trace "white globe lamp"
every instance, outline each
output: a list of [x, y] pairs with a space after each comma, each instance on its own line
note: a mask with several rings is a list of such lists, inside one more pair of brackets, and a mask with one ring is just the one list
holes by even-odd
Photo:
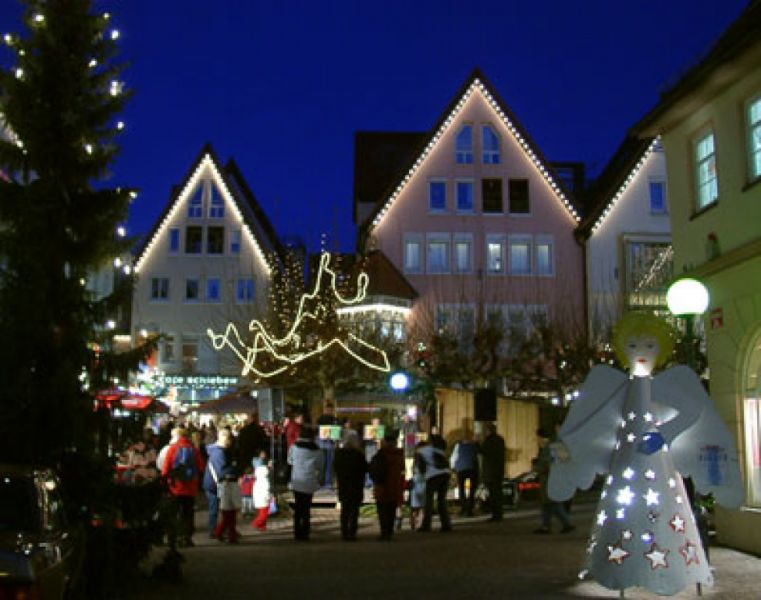
[[677, 316], [684, 315], [699, 315], [704, 313], [708, 306], [710, 298], [706, 288], [700, 281], [690, 278], [684, 278], [678, 280], [670, 286], [667, 292], [667, 304], [671, 313]]

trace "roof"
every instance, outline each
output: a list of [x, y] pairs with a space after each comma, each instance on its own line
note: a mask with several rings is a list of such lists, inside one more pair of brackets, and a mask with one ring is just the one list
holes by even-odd
[[672, 87], [663, 93], [659, 102], [635, 127], [634, 131], [641, 136], [650, 137], [668, 129], [688, 116], [697, 107], [688, 100], [693, 99], [701, 101], [708, 100], [726, 89], [735, 81], [749, 71], [757, 70], [761, 60], [761, 0], [752, 0], [740, 15], [727, 29], [699, 63], [693, 67]]
[[410, 163], [419, 152], [427, 133], [423, 132], [370, 132], [360, 131], [355, 133], [354, 190], [353, 216], [355, 224], [358, 224], [359, 214], [358, 208], [361, 203], [377, 204], [381, 201], [391, 182], [395, 180], [404, 167]]
[[418, 297], [418, 293], [405, 277], [381, 250], [371, 250], [357, 262], [357, 268], [367, 273], [369, 280], [367, 291], [367, 296], [389, 296], [412, 301]]
[[281, 257], [281, 247], [274, 229], [243, 177], [236, 163], [232, 159], [224, 167], [210, 144], [206, 142], [183, 179], [181, 184], [172, 186], [170, 196], [161, 214], [154, 224], [151, 230], [141, 241], [135, 253], [134, 265], [137, 272], [141, 264], [166, 222], [197, 173], [204, 161], [210, 161], [214, 171], [219, 175], [222, 184], [230, 194], [230, 198], [240, 212], [243, 220], [258, 247], [267, 265], [271, 267], [272, 254]]
[[580, 235], [585, 239], [591, 236], [596, 225], [617, 200], [631, 181], [645, 159], [650, 155], [655, 141], [651, 138], [644, 138], [640, 139], [628, 134], [624, 139], [599, 176], [588, 188], [583, 195], [587, 209], [585, 216], [577, 230]]
[[[393, 175], [382, 181], [380, 175], [371, 190], [383, 190], [377, 198], [375, 208], [358, 228], [358, 246], [362, 248], [370, 231], [397, 197], [443, 134], [472, 92], [477, 89], [483, 93], [497, 114], [511, 133], [540, 171], [571, 215], [579, 221], [578, 212], [562, 179], [555, 172], [553, 166], [543, 155], [536, 144], [480, 70], [476, 68], [471, 73], [444, 110], [435, 124], [427, 134], [422, 137], [414, 151], [403, 149], [407, 157], [399, 156], [398, 162], [402, 165]], [[358, 150], [355, 146], [355, 171], [366, 172], [369, 167], [358, 164], [361, 157], [356, 154]], [[411, 137], [407, 141], [412, 145], [412, 134], [405, 134]], [[373, 156], [374, 152], [369, 152], [368, 156]], [[357, 184], [355, 179], [355, 193]]]

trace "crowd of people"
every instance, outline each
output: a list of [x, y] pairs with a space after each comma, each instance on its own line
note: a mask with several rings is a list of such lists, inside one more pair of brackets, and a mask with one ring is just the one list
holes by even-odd
[[[469, 431], [454, 443], [449, 454], [445, 439], [435, 431], [421, 440], [406, 457], [398, 430], [387, 429], [379, 443], [365, 439], [346, 421], [340, 425], [340, 439], [318, 435], [320, 425], [339, 426], [331, 405], [313, 426], [305, 422], [304, 414], [296, 414], [284, 424], [288, 487], [293, 495], [293, 537], [300, 542], [310, 539], [312, 498], [320, 488], [337, 486], [342, 539], [356, 541], [360, 511], [368, 484], [372, 487], [381, 539], [388, 542], [402, 525], [403, 516], [409, 515], [410, 528], [423, 533], [432, 531], [434, 516], [438, 516], [439, 532], [453, 531], [447, 498], [451, 480], [455, 477], [460, 516], [471, 517], [475, 514], [476, 490], [486, 488], [485, 503], [490, 515], [488, 521], [499, 522], [503, 517], [503, 486], [506, 444], [493, 423], [484, 423], [478, 439]], [[195, 506], [198, 494], [203, 491], [208, 509], [207, 536], [233, 544], [239, 542], [238, 515], [251, 519], [250, 524], [256, 531], [266, 531], [269, 516], [277, 511], [269, 439], [253, 414], [242, 427], [220, 426], [162, 428], [157, 437], [147, 430], [144, 438], [131, 446], [121, 457], [131, 483], [158, 479], [164, 487], [164, 527], [170, 548], [193, 546]], [[563, 533], [573, 529], [563, 506], [550, 502], [543, 491], [541, 534], [549, 532], [553, 514], [561, 521]], [[540, 452], [534, 463], [541, 482], [549, 470], [549, 436], [540, 429]]]

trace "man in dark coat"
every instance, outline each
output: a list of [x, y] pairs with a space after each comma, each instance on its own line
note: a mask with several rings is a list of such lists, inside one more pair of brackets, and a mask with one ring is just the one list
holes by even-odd
[[265, 430], [259, 425], [257, 412], [249, 415], [247, 423], [240, 431], [237, 437], [237, 463], [238, 470], [242, 473], [247, 467], [252, 465], [252, 461], [254, 457], [258, 456], [261, 450], [269, 450]]
[[370, 472], [373, 477], [375, 498], [381, 533], [379, 539], [388, 541], [392, 539], [395, 516], [397, 507], [401, 506], [403, 499], [404, 475], [404, 458], [402, 450], [397, 447], [398, 432], [388, 431], [385, 435], [380, 449], [373, 458], [371, 463]]
[[367, 471], [367, 465], [358, 435], [355, 431], [347, 430], [344, 434], [344, 440], [341, 447], [336, 451], [334, 461], [334, 468], [338, 483], [338, 496], [341, 506], [340, 520], [343, 539], [348, 541], [356, 540], [359, 512], [363, 497], [365, 476]]
[[483, 457], [482, 480], [487, 487], [489, 494], [489, 503], [492, 515], [488, 521], [502, 521], [503, 513], [502, 484], [504, 477], [505, 447], [504, 438], [497, 433], [495, 424], [487, 421], [484, 425], [484, 438], [480, 445], [479, 450]]

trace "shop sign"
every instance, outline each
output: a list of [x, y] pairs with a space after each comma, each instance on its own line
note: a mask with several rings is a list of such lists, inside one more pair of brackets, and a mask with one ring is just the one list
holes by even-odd
[[218, 388], [225, 389], [237, 386], [239, 382], [239, 378], [235, 377], [215, 375], [166, 375], [159, 377], [159, 382], [165, 386], [173, 386], [185, 388]]

